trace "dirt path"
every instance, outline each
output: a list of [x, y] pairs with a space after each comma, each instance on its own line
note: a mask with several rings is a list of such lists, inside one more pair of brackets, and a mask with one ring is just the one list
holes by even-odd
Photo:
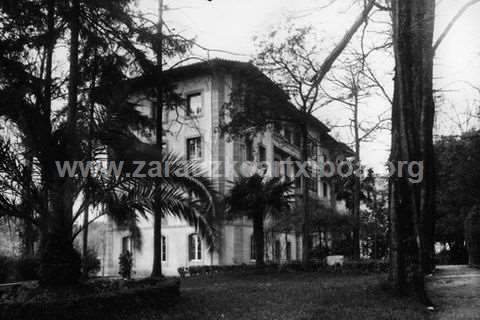
[[437, 309], [433, 316], [433, 319], [443, 320], [470, 319], [480, 319], [480, 270], [466, 266], [440, 266], [434, 276], [430, 278], [427, 285], [430, 296], [436, 305]]

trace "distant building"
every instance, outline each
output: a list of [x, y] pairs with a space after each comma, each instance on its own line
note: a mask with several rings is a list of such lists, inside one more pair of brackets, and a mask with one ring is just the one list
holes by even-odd
[[[236, 176], [233, 163], [241, 161], [265, 161], [269, 163], [286, 160], [294, 161], [300, 159], [300, 149], [301, 137], [295, 127], [288, 123], [276, 123], [267, 127], [263, 133], [256, 134], [252, 139], [226, 139], [220, 135], [219, 128], [223, 105], [230, 100], [232, 90], [245, 80], [245, 74], [260, 74], [264, 81], [272, 86], [276, 86], [252, 64], [225, 60], [211, 60], [177, 68], [168, 73], [176, 79], [177, 92], [185, 98], [186, 104], [185, 108], [177, 113], [172, 111], [164, 114], [164, 126], [168, 133], [164, 136], [165, 148], [169, 151], [183, 155], [190, 160], [203, 160], [207, 174], [218, 173], [223, 177], [216, 179], [216, 185], [220, 194], [227, 194], [229, 185], [227, 181], [234, 181]], [[219, 245], [211, 254], [208, 249], [207, 244], [197, 233], [195, 227], [175, 218], [167, 217], [162, 222], [162, 251], [163, 271], [165, 275], [177, 275], [177, 268], [201, 265], [216, 265], [249, 264], [254, 263], [253, 231], [252, 222], [246, 218], [233, 221], [226, 221], [222, 224]], [[315, 142], [311, 148], [311, 160], [321, 163], [326, 160], [334, 161], [351, 154], [351, 150], [331, 137], [328, 128], [316, 118], [309, 116], [307, 120], [309, 133]], [[266, 260], [281, 262], [292, 260], [301, 260], [302, 240], [300, 234], [274, 234], [266, 244]], [[106, 274], [118, 275], [118, 258], [121, 252], [133, 249], [128, 230], [119, 229], [109, 221], [106, 237]], [[143, 235], [143, 250], [134, 252], [134, 271], [137, 276], [149, 275], [153, 261], [153, 226], [152, 220], [139, 222]], [[329, 206], [338, 207], [335, 192], [327, 180], [317, 177], [308, 182], [311, 196], [324, 202]], [[152, 99], [145, 97], [140, 108], [147, 114], [153, 116]], [[312, 241], [318, 243], [320, 235], [316, 235]], [[285, 111], [279, 106], [279, 112]], [[340, 205], [339, 209], [345, 209]]]

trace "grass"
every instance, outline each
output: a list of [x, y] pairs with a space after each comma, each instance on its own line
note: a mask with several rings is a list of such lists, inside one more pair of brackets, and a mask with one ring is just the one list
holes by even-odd
[[359, 319], [363, 320], [374, 319], [426, 319], [427, 315], [421, 305], [412, 300], [393, 296], [381, 287], [385, 280], [385, 276], [375, 275], [344, 275], [309, 273], [280, 273], [266, 275], [252, 274], [242, 274], [218, 275], [213, 278], [201, 277], [188, 278], [182, 281], [182, 293], [179, 301], [160, 317], [156, 316], [152, 318], [165, 320], [174, 319], [196, 320], [237, 319], [286, 319], [290, 320], [301, 319], [336, 319]]

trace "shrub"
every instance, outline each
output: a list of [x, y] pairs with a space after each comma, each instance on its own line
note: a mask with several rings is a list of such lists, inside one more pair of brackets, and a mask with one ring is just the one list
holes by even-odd
[[134, 319], [143, 319], [148, 317], [161, 318], [161, 313], [175, 302], [179, 295], [179, 280], [167, 280], [161, 283], [142, 286], [126, 287], [122, 287], [117, 290], [101, 292], [94, 294], [93, 293], [82, 296], [72, 296], [68, 295], [60, 296], [53, 294], [51, 300], [38, 300], [34, 299], [26, 302], [10, 302], [0, 303], [0, 319], [19, 320], [48, 320], [52, 319], [59, 320], [107, 320]]
[[469, 257], [469, 263], [472, 265], [480, 265], [480, 206], [474, 206], [468, 215], [465, 221], [465, 235]]
[[124, 279], [131, 279], [132, 268], [133, 262], [132, 255], [128, 250], [119, 255], [119, 264], [120, 268], [119, 273]]
[[23, 281], [38, 280], [39, 278], [40, 259], [37, 257], [22, 257], [17, 260], [15, 266], [16, 264], [16, 268], [17, 276], [19, 281]]
[[41, 254], [39, 273], [39, 280], [42, 285], [60, 285], [71, 284], [77, 282], [81, 275], [81, 256], [73, 247], [70, 240], [59, 239], [53, 235], [49, 235], [47, 238], [46, 243]]
[[88, 248], [87, 253], [82, 258], [82, 268], [84, 268], [87, 270], [84, 270], [88, 276], [94, 276], [100, 271], [101, 267], [101, 262], [97, 257], [97, 253], [94, 249]]
[[346, 271], [356, 272], [363, 273], [385, 273], [389, 271], [389, 263], [385, 261], [373, 260], [362, 260], [358, 261], [345, 261], [344, 265], [340, 268]]
[[331, 250], [329, 248], [322, 246], [318, 245], [320, 246], [317, 246], [312, 250], [310, 255], [311, 259], [316, 259], [320, 260], [324, 259], [329, 255], [331, 254]]
[[10, 257], [4, 256], [0, 256], [0, 283], [3, 283], [11, 281], [13, 277], [14, 271], [14, 259]]

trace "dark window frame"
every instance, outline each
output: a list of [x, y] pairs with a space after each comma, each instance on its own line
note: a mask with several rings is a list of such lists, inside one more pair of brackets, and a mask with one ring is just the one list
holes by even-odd
[[[203, 101], [203, 97], [202, 92], [193, 92], [186, 95], [186, 116], [191, 118], [194, 117], [199, 117], [203, 115], [203, 108], [204, 110]], [[194, 97], [199, 97], [200, 99], [200, 112], [198, 113], [193, 113], [192, 111], [191, 102], [191, 98], [193, 98]]]
[[[186, 156], [187, 160], [197, 160], [202, 159], [203, 155], [203, 149], [202, 147], [203, 141], [201, 136], [196, 136], [198, 137], [194, 137], [188, 138], [186, 140]], [[190, 150], [190, 142], [195, 140], [199, 142], [198, 147], [199, 153], [197, 157], [193, 158]]]

